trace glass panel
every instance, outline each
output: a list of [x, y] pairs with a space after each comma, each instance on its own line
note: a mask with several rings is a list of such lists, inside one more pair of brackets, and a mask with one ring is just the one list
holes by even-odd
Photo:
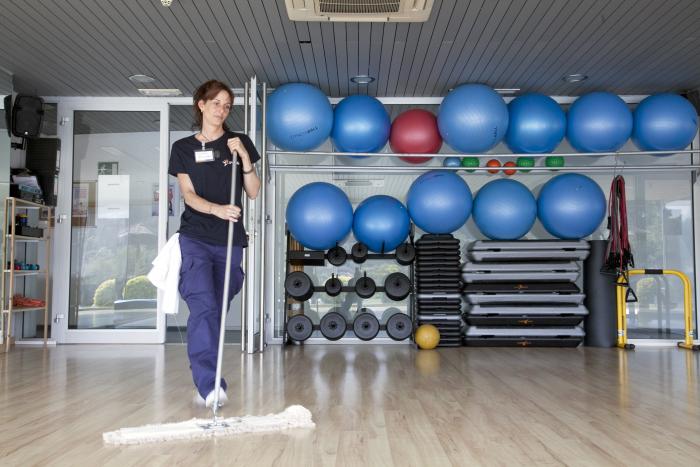
[[159, 162], [159, 112], [76, 111], [74, 115], [74, 145], [71, 246], [69, 329], [154, 329], [156, 325], [156, 290], [145, 277], [157, 252], [157, 201]]
[[[169, 137], [170, 145], [182, 138], [190, 136], [194, 133], [192, 129], [192, 105], [170, 105]], [[185, 301], [180, 299], [178, 315], [166, 315], [166, 343], [185, 343], [189, 310]], [[168, 180], [171, 200], [172, 211], [168, 217], [167, 234], [168, 238], [178, 231], [180, 224], [180, 219], [185, 208], [184, 199], [180, 194], [177, 178], [169, 175]], [[233, 299], [226, 322], [226, 332], [225, 343], [240, 343], [240, 312], [241, 306], [240, 293]], [[229, 128], [233, 131], [242, 132], [244, 120], [242, 106], [233, 106], [226, 122]]]

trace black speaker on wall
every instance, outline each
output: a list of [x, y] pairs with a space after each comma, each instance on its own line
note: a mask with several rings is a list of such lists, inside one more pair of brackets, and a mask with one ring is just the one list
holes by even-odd
[[24, 138], [34, 138], [39, 136], [44, 112], [43, 108], [44, 102], [40, 97], [19, 94], [15, 97], [12, 109], [11, 121], [12, 135]]

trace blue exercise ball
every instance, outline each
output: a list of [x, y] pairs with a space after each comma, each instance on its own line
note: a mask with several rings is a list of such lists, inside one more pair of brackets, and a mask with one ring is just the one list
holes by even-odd
[[500, 95], [488, 86], [481, 84], [463, 84], [454, 89], [443, 99], [438, 112], [438, 127], [443, 140], [455, 150], [464, 153], [481, 153], [487, 151], [497, 145], [503, 138], [507, 130], [509, 119], [507, 106]]
[[632, 136], [635, 143], [641, 150], [652, 151], [671, 150], [682, 150], [689, 146], [693, 140], [698, 128], [698, 118], [695, 108], [688, 100], [678, 95], [669, 93], [663, 93], [650, 96], [644, 99], [637, 107], [634, 113], [634, 127]]
[[604, 193], [595, 181], [585, 175], [570, 173], [556, 176], [548, 181], [541, 189], [537, 202], [538, 216], [545, 229], [552, 235], [562, 239], [581, 239], [593, 233], [600, 225], [606, 214], [606, 199]]
[[410, 221], [407, 209], [400, 201], [390, 196], [382, 195], [376, 195], [366, 199], [358, 205], [354, 213], [353, 226], [353, 232], [356, 239], [366, 245], [369, 250], [378, 253], [388, 253], [404, 242], [409, 233]]
[[334, 112], [334, 120], [331, 136], [338, 151], [345, 152], [376, 152], [384, 147], [389, 138], [391, 129], [391, 120], [383, 104], [375, 98], [367, 95], [354, 95], [345, 98], [336, 105]]
[[281, 86], [268, 96], [266, 117], [268, 135], [275, 146], [288, 151], [306, 151], [315, 149], [323, 143], [330, 135], [333, 124], [333, 109], [327, 98], [321, 90], [309, 84], [303, 83], [289, 83]]
[[323, 182], [313, 182], [302, 187], [293, 194], [288, 203], [286, 210], [286, 219], [288, 228], [292, 236], [307, 248], [315, 250], [325, 250], [333, 247], [344, 239], [351, 230], [353, 221], [353, 213], [352, 206], [346, 194], [339, 188], [334, 185]]
[[621, 98], [614, 94], [606, 92], [593, 92], [578, 98], [569, 109], [567, 125], [567, 138], [573, 147], [580, 152], [610, 152], [619, 150], [627, 141], [631, 135], [633, 126], [633, 119], [632, 114], [627, 105]]
[[466, 182], [454, 172], [448, 171], [433, 170], [423, 174], [412, 183], [407, 196], [407, 205], [410, 217], [417, 226], [426, 232], [434, 234], [445, 234], [453, 232], [462, 226], [470, 216], [472, 205], [472, 194]]
[[443, 161], [443, 166], [446, 167], [460, 167], [461, 165], [461, 159], [457, 157], [445, 157]]
[[534, 223], [537, 215], [537, 202], [528, 188], [520, 182], [510, 179], [499, 179], [490, 182], [483, 186], [474, 198], [472, 210], [474, 221], [481, 232], [490, 239], [499, 240], [516, 240], [527, 234]]
[[509, 117], [508, 128], [505, 138], [506, 143], [513, 153], [550, 153], [555, 149], [565, 136], [566, 130], [566, 115], [557, 102], [548, 96], [537, 93], [529, 93], [516, 98], [508, 104]]

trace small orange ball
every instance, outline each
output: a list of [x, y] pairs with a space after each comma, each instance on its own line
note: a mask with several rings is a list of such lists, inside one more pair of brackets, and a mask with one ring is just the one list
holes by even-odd
[[[492, 159], [488, 161], [486, 165], [488, 167], [501, 167], [501, 164], [499, 160], [495, 159]], [[496, 170], [488, 170], [489, 173], [494, 174], [498, 173], [500, 171]]]
[[[515, 162], [511, 161], [509, 161], [504, 164], [504, 167], [515, 167], [517, 166]], [[508, 176], [510, 176], [516, 173], [516, 170], [504, 170], [504, 174]]]

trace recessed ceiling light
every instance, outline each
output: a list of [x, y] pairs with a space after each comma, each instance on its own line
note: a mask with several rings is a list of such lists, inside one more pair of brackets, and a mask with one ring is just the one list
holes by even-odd
[[521, 88], [496, 88], [495, 91], [500, 94], [505, 95], [514, 94], [521, 90], [519, 89]]
[[155, 82], [155, 78], [142, 74], [136, 74], [128, 77], [129, 80], [135, 83], [143, 84], [144, 83], [151, 83]]
[[368, 84], [374, 81], [376, 79], [375, 78], [368, 75], [358, 75], [350, 78], [350, 81], [356, 84]]
[[588, 76], [584, 74], [567, 74], [569, 75], [565, 75], [562, 79], [567, 82], [570, 83], [576, 83], [584, 81], [589, 78], [588, 77]]
[[171, 97], [178, 96], [182, 95], [182, 91], [178, 89], [172, 88], [174, 89], [154, 88], [149, 88], [147, 89], [138, 89], [139, 92], [145, 96], [154, 97]]

